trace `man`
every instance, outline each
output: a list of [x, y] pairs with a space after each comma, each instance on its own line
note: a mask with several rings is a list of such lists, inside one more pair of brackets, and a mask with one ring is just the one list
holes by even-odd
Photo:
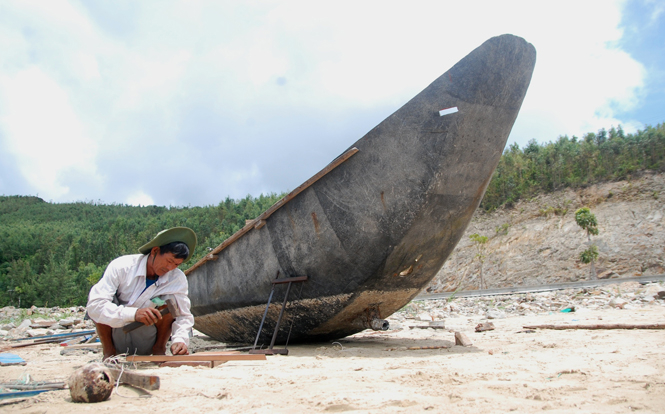
[[[174, 356], [188, 354], [189, 334], [195, 320], [191, 314], [187, 280], [183, 272], [176, 267], [190, 258], [196, 246], [196, 235], [191, 229], [184, 227], [175, 227], [161, 232], [152, 240], [138, 249], [141, 254], [122, 256], [111, 262], [99, 282], [91, 288], [87, 308], [90, 318], [95, 322], [97, 333], [103, 346], [104, 360], [119, 353], [143, 355], [165, 355], [167, 339], [172, 338], [171, 352]], [[172, 299], [178, 304], [181, 315], [174, 319], [170, 312], [163, 316], [152, 302], [153, 298]], [[122, 328], [135, 320], [146, 325], [124, 334]]]

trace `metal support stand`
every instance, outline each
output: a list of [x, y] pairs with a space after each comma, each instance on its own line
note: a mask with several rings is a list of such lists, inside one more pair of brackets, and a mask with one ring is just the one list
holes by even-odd
[[[284, 349], [273, 349], [276, 340], [284, 312], [286, 308], [292, 283], [300, 283], [308, 280], [308, 276], [290, 277], [279, 279], [279, 272], [277, 272], [277, 276], [272, 282], [272, 287], [259, 329], [253, 346], [249, 353], [251, 354], [255, 354], [276, 355], [274, 354], [288, 355], [288, 350], [287, 348], [294, 320], [292, 320]], [[276, 285], [288, 283], [285, 296], [282, 305], [276, 324], [269, 348], [267, 349], [256, 349], [257, 344], [271, 303]], [[302, 284], [300, 292], [302, 294]]]

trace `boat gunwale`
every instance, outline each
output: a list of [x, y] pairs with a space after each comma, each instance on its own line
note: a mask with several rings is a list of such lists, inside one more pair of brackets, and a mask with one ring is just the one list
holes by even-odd
[[256, 218], [250, 221], [242, 228], [236, 232], [203, 257], [192, 266], [184, 271], [185, 275], [189, 276], [190, 273], [210, 260], [217, 260], [217, 254], [224, 250], [245, 234], [254, 228], [259, 229], [265, 225], [265, 220], [302, 192], [311, 186], [323, 177], [361, 150], [353, 146], [337, 157], [326, 166], [295, 189], [279, 200], [268, 209]]

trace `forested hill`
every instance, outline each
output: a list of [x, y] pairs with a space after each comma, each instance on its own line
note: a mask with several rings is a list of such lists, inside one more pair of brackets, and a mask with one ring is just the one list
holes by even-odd
[[[207, 252], [206, 248], [215, 247], [277, 201], [282, 195], [272, 194], [255, 198], [249, 196], [240, 200], [226, 199], [216, 206], [200, 207], [139, 207], [113, 204], [85, 203], [54, 204], [30, 196], [0, 196], [0, 306], [14, 305], [23, 307], [86, 304], [89, 289], [101, 276], [108, 262], [119, 255], [136, 253], [138, 248], [163, 229], [176, 226], [186, 226], [195, 230], [200, 242], [191, 261], [180, 267], [186, 269]], [[533, 140], [523, 148], [513, 144], [504, 152], [480, 207], [489, 211], [503, 206], [509, 207], [519, 199], [567, 187], [582, 187], [593, 183], [628, 178], [633, 173], [644, 170], [665, 171], [665, 123], [626, 135], [620, 127], [586, 134], [582, 138], [561, 136], [556, 141], [540, 144]]]
[[217, 206], [168, 208], [154, 206], [140, 207], [124, 205], [107, 205], [92, 203], [74, 203], [60, 204], [48, 203], [37, 197], [15, 196], [0, 196], [0, 306], [14, 305], [23, 307], [86, 304], [89, 288], [100, 278], [107, 264], [120, 255], [138, 253], [138, 248], [164, 229], [177, 226], [188, 226], [196, 231], [199, 242], [192, 259], [180, 267], [186, 269], [207, 252], [206, 247], [215, 247], [243, 226], [246, 220], [255, 218], [282, 197], [272, 194], [255, 198], [249, 196], [241, 200], [226, 199]]
[[632, 173], [643, 170], [665, 171], [665, 124], [659, 124], [655, 127], [649, 126], [632, 134], [625, 134], [621, 127], [586, 134], [580, 139], [576, 137], [560, 136], [556, 141], [545, 144], [538, 144], [535, 140], [531, 140], [526, 147], [520, 149], [515, 143], [504, 151], [481, 205], [485, 210], [490, 211], [503, 205], [509, 207], [519, 199], [532, 197], [540, 193], [571, 187], [582, 187], [603, 181], [627, 179]]

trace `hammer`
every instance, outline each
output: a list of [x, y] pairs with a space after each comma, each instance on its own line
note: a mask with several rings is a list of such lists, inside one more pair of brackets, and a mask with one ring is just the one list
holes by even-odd
[[[166, 308], [161, 309], [160, 312], [162, 316], [169, 313], [175, 318], [182, 315], [181, 314], [178, 307], [176, 302], [172, 299], [166, 299], [165, 304], [166, 302]], [[127, 333], [132, 331], [142, 326], [146, 326], [143, 323], [136, 321], [123, 327], [123, 332]]]

